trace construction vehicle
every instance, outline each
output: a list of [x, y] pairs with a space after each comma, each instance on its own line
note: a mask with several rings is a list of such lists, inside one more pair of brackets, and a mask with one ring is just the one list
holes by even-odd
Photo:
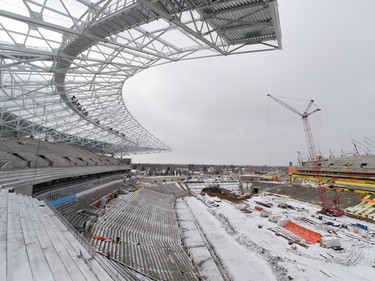
[[315, 145], [310, 125], [308, 121], [308, 117], [314, 113], [319, 111], [322, 109], [316, 108], [310, 111], [311, 108], [314, 103], [314, 100], [310, 100], [304, 112], [303, 113], [282, 101], [272, 95], [268, 94], [268, 96], [274, 100], [288, 109], [302, 117], [308, 148], [311, 163], [316, 173], [319, 192], [320, 197], [322, 206], [322, 213], [329, 215], [336, 216], [340, 216], [344, 215], [344, 211], [339, 208], [339, 197], [336, 193], [331, 203], [328, 206], [326, 195], [326, 190], [321, 184], [320, 169], [319, 160], [321, 160], [321, 154], [317, 154]]

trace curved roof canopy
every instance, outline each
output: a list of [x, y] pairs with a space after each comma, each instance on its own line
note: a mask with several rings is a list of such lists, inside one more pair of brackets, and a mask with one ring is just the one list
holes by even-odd
[[145, 69], [167, 63], [190, 59], [281, 49], [281, 36], [276, 1], [260, 0], [209, 1], [203, 0], [101, 0], [94, 2], [82, 0], [4, 0], [0, 8], [0, 121], [2, 137], [15, 133], [83, 146], [87, 149], [98, 152], [131, 154], [166, 151], [171, 150], [139, 124], [128, 111], [123, 101], [122, 88], [125, 81], [130, 77]]

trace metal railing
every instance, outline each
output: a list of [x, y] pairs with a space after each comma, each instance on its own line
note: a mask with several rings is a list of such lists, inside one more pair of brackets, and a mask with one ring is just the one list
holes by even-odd
[[63, 216], [63, 215], [56, 210], [47, 200], [43, 200], [43, 201], [50, 209], [54, 214], [62, 223], [71, 233], [80, 243], [89, 253], [93, 258], [95, 255], [95, 251], [91, 244], [68, 222]]
[[[5, 170], [5, 168], [12, 162], [10, 161], [5, 160], [6, 162], [1, 166], [0, 170]], [[1, 159], [0, 162], [2, 162]], [[10, 169], [12, 168], [11, 166]]]
[[91, 189], [92, 189], [98, 186], [111, 182], [115, 180], [122, 179], [124, 175], [119, 175], [115, 174], [117, 175], [108, 176], [101, 179], [89, 180], [86, 182], [82, 182], [74, 184], [74, 186], [68, 186], [62, 187], [56, 190], [54, 190], [48, 191], [38, 196], [37, 197], [43, 200], [53, 201], [64, 197]]

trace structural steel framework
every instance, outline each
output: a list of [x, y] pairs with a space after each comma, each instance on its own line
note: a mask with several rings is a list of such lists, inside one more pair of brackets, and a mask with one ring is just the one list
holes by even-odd
[[167, 151], [171, 150], [139, 124], [127, 109], [123, 99], [123, 84], [130, 77], [145, 69], [167, 63], [183, 60], [272, 50], [281, 48], [281, 35], [276, 1], [259, 0], [100, 0], [93, 2], [86, 0], [1, 0], [0, 11], [0, 137], [27, 136], [78, 145], [92, 151], [109, 154], [130, 154]]

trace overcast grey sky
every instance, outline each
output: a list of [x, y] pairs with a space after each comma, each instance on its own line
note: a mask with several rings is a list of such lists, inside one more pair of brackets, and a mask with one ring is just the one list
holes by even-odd
[[302, 111], [312, 98], [323, 111], [311, 116], [310, 121], [317, 145], [321, 148], [324, 155], [328, 157], [330, 149], [339, 156], [341, 148], [348, 152], [353, 152], [350, 136], [359, 140], [367, 137], [375, 141], [374, 123], [375, 119], [375, 56], [374, 52], [375, 40], [374, 24], [375, 0], [278, 0], [283, 50], [179, 62], [146, 70], [128, 80], [124, 86], [125, 101], [129, 110], [138, 121], [158, 138], [172, 148], [174, 152], [133, 156], [133, 162], [154, 163], [238, 164], [245, 165], [288, 165], [289, 161], [297, 162], [297, 151], [308, 152], [301, 118], [269, 98], [265, 94], [293, 98], [283, 100]]

